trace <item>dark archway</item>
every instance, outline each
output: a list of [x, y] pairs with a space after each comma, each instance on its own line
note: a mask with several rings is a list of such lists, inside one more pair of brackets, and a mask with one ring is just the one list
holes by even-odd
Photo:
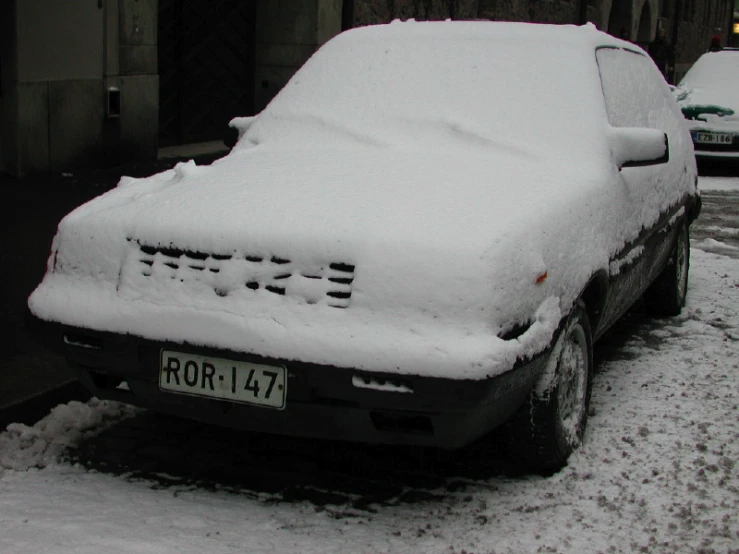
[[634, 37], [630, 37], [633, 16], [632, 9], [632, 0], [613, 0], [608, 21], [608, 33], [612, 35], [630, 40]]
[[646, 1], [643, 5], [640, 15], [636, 37], [636, 42], [642, 47], [646, 48], [653, 38], [652, 35], [652, 19], [651, 6], [649, 1]]
[[158, 59], [160, 81], [159, 122], [159, 146], [165, 146], [221, 139], [227, 131], [227, 124], [232, 117], [252, 115], [254, 102], [254, 52], [256, 9], [256, 0], [159, 0]]

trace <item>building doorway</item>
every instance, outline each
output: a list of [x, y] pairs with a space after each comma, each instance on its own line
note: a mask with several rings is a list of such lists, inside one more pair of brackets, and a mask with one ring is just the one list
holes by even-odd
[[158, 36], [159, 90], [159, 146], [168, 146], [221, 139], [225, 136], [228, 122], [232, 117], [253, 115], [254, 93], [254, 45], [256, 10], [256, 0], [159, 0]]
[[608, 33], [614, 36], [633, 41], [635, 37], [632, 36], [632, 23], [633, 19], [632, 4], [632, 0], [613, 0], [608, 21]]
[[636, 42], [643, 48], [647, 49], [653, 38], [652, 33], [652, 15], [650, 2], [646, 1], [643, 5], [640, 16], [636, 36]]

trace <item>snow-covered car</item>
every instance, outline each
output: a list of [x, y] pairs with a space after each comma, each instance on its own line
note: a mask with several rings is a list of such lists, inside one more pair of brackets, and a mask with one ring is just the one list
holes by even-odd
[[234, 120], [241, 136], [230, 154], [206, 167], [187, 162], [147, 179], [122, 179], [118, 187], [70, 213], [59, 225], [44, 279], [28, 301], [36, 330], [68, 358], [81, 380], [95, 395], [231, 427], [281, 434], [381, 443], [460, 447], [506, 424], [511, 454], [537, 471], [559, 469], [582, 440], [590, 391], [593, 343], [640, 297], [654, 313], [678, 314], [686, 299], [689, 259], [688, 227], [700, 208], [691, 138], [667, 84], [642, 49], [589, 27], [482, 22], [407, 22], [349, 30], [322, 46], [260, 115]]
[[674, 92], [689, 126], [694, 145], [695, 153], [698, 159], [725, 160], [739, 160], [739, 49], [725, 49], [720, 51], [704, 53], [695, 63], [680, 82]]

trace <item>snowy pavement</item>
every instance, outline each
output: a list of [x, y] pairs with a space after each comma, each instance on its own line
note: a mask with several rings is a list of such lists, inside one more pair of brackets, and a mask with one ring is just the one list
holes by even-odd
[[[552, 477], [516, 476], [492, 452], [463, 450], [470, 459], [430, 463], [430, 469], [417, 459], [417, 470], [408, 471], [401, 457], [394, 468], [385, 450], [374, 447], [335, 447], [346, 458], [327, 468], [330, 457], [319, 443], [283, 440], [256, 448], [214, 435], [201, 426], [195, 439], [190, 434], [193, 424], [161, 420], [170, 429], [147, 429], [157, 418], [117, 403], [91, 401], [60, 406], [33, 427], [15, 424], [0, 434], [0, 550], [3, 554], [234, 553], [476, 553], [739, 553], [739, 265], [736, 210], [723, 216], [720, 212], [739, 197], [739, 179], [711, 178], [700, 181], [708, 209], [693, 230], [688, 305], [680, 317], [652, 321], [634, 313], [595, 348], [602, 358], [595, 378], [589, 425], [582, 448], [573, 456], [567, 468]], [[197, 474], [183, 475], [161, 469], [183, 467], [182, 457], [191, 458], [203, 450], [200, 462], [189, 460], [188, 468], [208, 466], [207, 453], [223, 479], [199, 481]], [[191, 447], [161, 449], [157, 437], [179, 438]], [[124, 467], [133, 451], [139, 471], [120, 472], [116, 460]], [[232, 469], [224, 460], [240, 462], [235, 482]], [[492, 468], [488, 473], [475, 471], [489, 461]], [[387, 493], [366, 491], [367, 483]]]
[[739, 260], [739, 195], [733, 187], [736, 183], [737, 179], [717, 178], [703, 178], [701, 185], [708, 188], [701, 193], [705, 216], [692, 230], [693, 245], [706, 251], [723, 254]]

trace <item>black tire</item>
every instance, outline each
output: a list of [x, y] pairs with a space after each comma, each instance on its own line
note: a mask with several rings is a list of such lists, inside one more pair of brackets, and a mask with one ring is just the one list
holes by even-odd
[[508, 457], [534, 471], [547, 474], [557, 471], [565, 466], [571, 453], [581, 444], [586, 425], [593, 371], [592, 334], [586, 309], [582, 300], [578, 302], [568, 318], [550, 356], [546, 371], [534, 388], [526, 401], [513, 417], [507, 428]]
[[675, 244], [665, 267], [654, 282], [645, 292], [643, 296], [645, 308], [649, 314], [656, 316], [675, 316], [680, 314], [686, 302], [688, 283], [690, 253], [689, 230], [687, 223], [682, 223], [676, 234]]

